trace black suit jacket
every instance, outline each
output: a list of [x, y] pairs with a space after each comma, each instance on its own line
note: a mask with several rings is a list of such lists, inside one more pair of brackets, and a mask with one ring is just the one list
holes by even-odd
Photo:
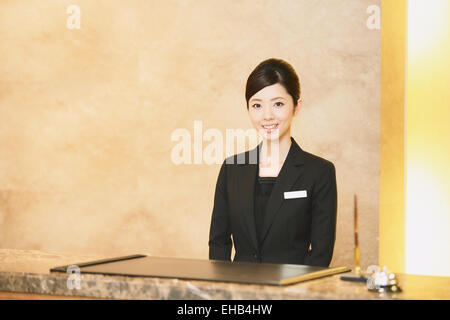
[[[235, 261], [312, 265], [328, 267], [332, 258], [335, 240], [337, 200], [335, 169], [333, 163], [302, 150], [292, 137], [292, 144], [277, 179], [267, 205], [262, 231], [262, 245], [258, 247], [254, 216], [254, 187], [258, 168], [260, 143], [255, 149], [227, 158], [221, 167], [216, 186], [209, 238], [209, 258], [213, 260], [230, 260], [233, 241], [235, 249]], [[285, 200], [284, 193], [290, 191], [306, 191], [306, 197]]]

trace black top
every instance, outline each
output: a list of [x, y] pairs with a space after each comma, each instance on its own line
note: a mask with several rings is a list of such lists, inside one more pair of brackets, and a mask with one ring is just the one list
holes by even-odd
[[256, 176], [254, 204], [254, 214], [256, 231], [259, 244], [260, 248], [262, 241], [261, 236], [262, 230], [266, 208], [267, 203], [269, 199], [277, 177], [260, 177], [259, 174], [259, 168]]

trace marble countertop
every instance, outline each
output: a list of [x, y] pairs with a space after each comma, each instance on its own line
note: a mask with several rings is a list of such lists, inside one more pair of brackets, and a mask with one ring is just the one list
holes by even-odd
[[396, 274], [403, 292], [393, 293], [382, 293], [372, 292], [367, 289], [364, 283], [349, 282], [340, 280], [341, 274], [335, 275], [282, 287], [259, 285], [238, 284], [219, 282], [141, 277], [110, 276], [83, 274], [80, 283], [80, 289], [69, 289], [67, 283], [69, 274], [55, 273], [50, 273], [49, 268], [108, 258], [112, 256], [68, 254], [53, 253], [34, 250], [0, 249], [0, 291], [100, 298], [126, 299], [246, 299], [365, 299], [450, 299], [450, 277], [442, 277]]

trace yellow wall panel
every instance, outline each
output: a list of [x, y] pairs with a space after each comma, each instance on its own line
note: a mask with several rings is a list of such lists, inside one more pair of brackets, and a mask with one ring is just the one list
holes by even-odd
[[380, 145], [380, 186], [379, 249], [379, 264], [388, 266], [390, 270], [397, 272], [404, 272], [404, 136], [405, 79], [406, 27], [406, 1], [400, 0], [382, 2], [381, 86]]

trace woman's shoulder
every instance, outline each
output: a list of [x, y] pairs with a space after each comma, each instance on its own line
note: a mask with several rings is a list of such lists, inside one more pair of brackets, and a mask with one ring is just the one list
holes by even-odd
[[258, 164], [257, 153], [257, 149], [255, 148], [250, 150], [249, 150], [226, 157], [224, 161], [223, 160], [223, 165], [235, 165]]
[[335, 170], [335, 167], [333, 163], [329, 160], [315, 154], [302, 150], [303, 158], [306, 164], [310, 166], [317, 168], [315, 169], [330, 170]]

